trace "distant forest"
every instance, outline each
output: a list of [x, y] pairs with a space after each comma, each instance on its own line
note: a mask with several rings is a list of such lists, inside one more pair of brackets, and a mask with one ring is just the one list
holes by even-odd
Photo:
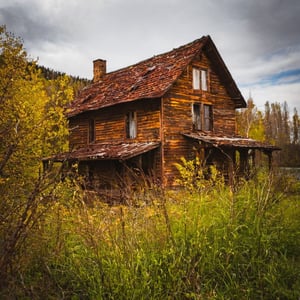
[[68, 76], [70, 79], [70, 84], [73, 86], [75, 97], [77, 94], [80, 90], [82, 88], [86, 85], [91, 83], [91, 80], [83, 78], [82, 77], [69, 75], [63, 72], [57, 71], [42, 65], [36, 65], [37, 69], [41, 71], [41, 75], [47, 80], [55, 80], [59, 78], [64, 76]]
[[278, 102], [271, 103], [267, 101], [265, 104], [264, 111], [258, 110], [252, 98], [249, 98], [247, 102], [247, 108], [237, 111], [237, 128], [240, 135], [267, 142], [280, 147], [282, 151], [275, 151], [274, 160], [275, 165], [282, 167], [300, 167], [300, 119], [296, 108], [293, 109], [293, 112], [291, 116], [290, 110], [286, 101], [282, 103]]

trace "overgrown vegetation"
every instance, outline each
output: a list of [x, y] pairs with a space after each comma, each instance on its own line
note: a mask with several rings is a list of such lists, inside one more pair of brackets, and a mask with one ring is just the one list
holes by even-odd
[[245, 299], [300, 299], [300, 235], [299, 180], [279, 174], [270, 176], [263, 172], [232, 190], [227, 186], [214, 168], [203, 170], [198, 161], [183, 161], [177, 166], [182, 176], [180, 182], [183, 188], [175, 191], [164, 191], [154, 186], [132, 194], [127, 206], [109, 206], [80, 189], [80, 178], [64, 178], [59, 167], [53, 165], [44, 173], [40, 172], [41, 158], [67, 149], [67, 123], [64, 117], [64, 108], [76, 92], [69, 77], [61, 76], [49, 79], [44, 78], [34, 62], [29, 62], [20, 40], [15, 38], [3, 25], [0, 29], [0, 256], [0, 299]]
[[[12, 264], [7, 274], [7, 285], [2, 288], [1, 296], [39, 299], [46, 295], [50, 298], [95, 299], [298, 299], [300, 295], [300, 213], [299, 200], [300, 190], [299, 183], [291, 178], [273, 177], [262, 173], [256, 178], [246, 183], [235, 193], [222, 184], [213, 189], [193, 190], [164, 191], [154, 190], [138, 196], [134, 206], [109, 206], [89, 198], [91, 205], [85, 205], [84, 195], [76, 183], [68, 180], [57, 185], [45, 214], [34, 223], [22, 249], [18, 265]], [[292, 191], [288, 195], [285, 190]]]

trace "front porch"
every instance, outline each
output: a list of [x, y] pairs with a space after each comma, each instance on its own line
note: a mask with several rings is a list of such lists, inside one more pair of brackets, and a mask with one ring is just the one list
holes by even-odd
[[52, 162], [59, 162], [68, 165], [67, 169], [73, 169], [74, 165], [80, 177], [81, 186], [84, 190], [95, 193], [100, 196], [103, 201], [111, 203], [116, 203], [125, 202], [131, 192], [135, 190], [140, 186], [144, 186], [149, 185], [160, 180], [159, 159], [159, 150], [160, 142], [141, 142], [139, 143], [129, 143], [95, 144], [69, 152], [60, 154], [43, 159], [44, 169]]
[[193, 132], [191, 133], [184, 133], [183, 135], [192, 141], [194, 149], [196, 149], [196, 154], [204, 166], [214, 165], [223, 175], [226, 181], [229, 185], [233, 185], [235, 181], [241, 178], [249, 179], [255, 170], [258, 164], [266, 164], [270, 171], [272, 168], [272, 155], [273, 151], [280, 150], [278, 147], [262, 142], [251, 139], [238, 136], [224, 136], [199, 132]]

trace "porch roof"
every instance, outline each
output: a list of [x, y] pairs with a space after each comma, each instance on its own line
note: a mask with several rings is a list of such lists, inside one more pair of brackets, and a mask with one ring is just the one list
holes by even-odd
[[188, 133], [183, 133], [183, 135], [187, 137], [210, 145], [214, 147], [233, 148], [257, 149], [265, 151], [271, 151], [280, 150], [280, 148], [276, 146], [263, 142], [252, 139], [239, 136], [228, 136], [215, 134], [211, 133], [197, 132], [192, 132]]
[[43, 161], [54, 161], [61, 162], [67, 160], [75, 160], [79, 161], [94, 160], [126, 160], [136, 156], [147, 152], [159, 147], [160, 143], [158, 142], [141, 142], [139, 143], [124, 143], [98, 144], [90, 145], [87, 147], [74, 150], [74, 151], [62, 153], [49, 157], [43, 159]]

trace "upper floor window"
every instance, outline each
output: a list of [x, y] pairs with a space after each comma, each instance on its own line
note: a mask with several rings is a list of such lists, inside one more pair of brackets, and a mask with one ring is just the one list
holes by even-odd
[[195, 103], [192, 108], [193, 126], [194, 130], [212, 131], [213, 129], [213, 111], [212, 106], [207, 104]]
[[196, 90], [200, 90], [207, 91], [208, 89], [208, 79], [207, 70], [200, 69], [196, 68], [193, 68], [193, 89]]
[[136, 112], [132, 111], [126, 114], [126, 138], [132, 138], [130, 139], [136, 138], [137, 134], [137, 121]]
[[90, 119], [89, 121], [88, 134], [88, 139], [89, 143], [91, 143], [95, 142], [96, 134], [95, 121], [94, 119]]

